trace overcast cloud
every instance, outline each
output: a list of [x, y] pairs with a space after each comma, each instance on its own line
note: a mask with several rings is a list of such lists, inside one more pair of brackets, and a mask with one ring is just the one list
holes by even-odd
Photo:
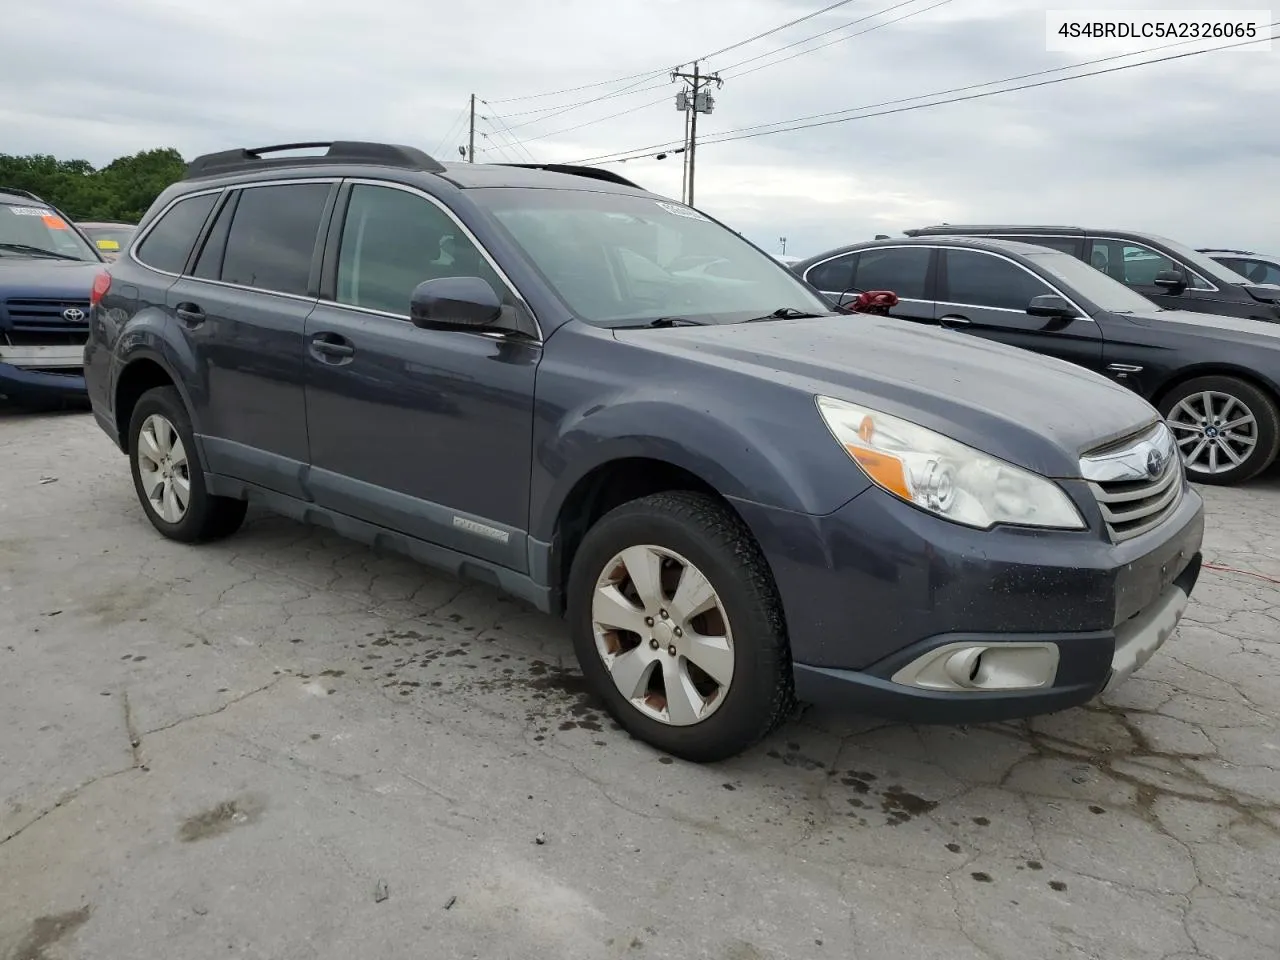
[[[121, 154], [173, 145], [186, 156], [234, 146], [316, 139], [381, 139], [415, 144], [457, 159], [467, 98], [474, 91], [484, 103], [477, 141], [481, 160], [525, 155], [509, 141], [517, 137], [538, 161], [571, 161], [681, 140], [683, 127], [664, 77], [644, 82], [633, 92], [550, 116], [526, 111], [572, 106], [626, 87], [624, 83], [539, 99], [508, 99], [672, 67], [826, 5], [831, 0], [470, 0], [465, 5], [428, 0], [109, 0], [40, 0], [7, 9], [0, 69], [0, 153], [45, 153], [103, 164]], [[931, 222], [1052, 222], [1145, 229], [1197, 245], [1243, 246], [1280, 252], [1280, 130], [1273, 105], [1280, 83], [1279, 42], [1270, 53], [1216, 53], [1022, 92], [799, 131], [705, 146], [698, 153], [697, 204], [774, 252], [785, 235], [788, 253], [802, 254]], [[891, 6], [898, 0], [855, 0], [843, 7], [709, 61], [729, 77], [699, 129], [711, 142], [719, 132], [946, 90], [1097, 58], [1045, 52], [1044, 10], [1107, 6], [1100, 0], [1050, 0], [1020, 4], [962, 0], [734, 80], [729, 65]], [[680, 159], [639, 159], [611, 167], [658, 192], [680, 196]], [[919, 0], [844, 32], [927, 8], [938, 0]], [[1252, 0], [1214, 0], [1213, 9], [1257, 9]], [[666, 97], [624, 116], [570, 129]], [[1166, 0], [1159, 8], [1204, 8]]]

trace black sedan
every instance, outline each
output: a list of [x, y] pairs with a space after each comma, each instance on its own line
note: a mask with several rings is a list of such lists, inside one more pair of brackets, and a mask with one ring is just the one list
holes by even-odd
[[1272, 463], [1280, 449], [1280, 326], [1261, 321], [1164, 309], [1067, 253], [1023, 243], [986, 238], [937, 236], [870, 241], [833, 250], [796, 263], [791, 268], [834, 301], [856, 290], [891, 289], [900, 298], [891, 315], [954, 335], [976, 336], [1041, 353], [1083, 366], [1134, 390], [1158, 408], [1174, 432], [1191, 480], [1227, 485], [1250, 479]]

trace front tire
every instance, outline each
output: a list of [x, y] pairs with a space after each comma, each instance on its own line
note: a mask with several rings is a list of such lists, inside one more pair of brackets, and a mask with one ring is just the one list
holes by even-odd
[[129, 457], [135, 489], [143, 509], [153, 526], [164, 536], [175, 541], [191, 543], [220, 539], [234, 533], [242, 524], [247, 508], [246, 501], [210, 495], [205, 487], [204, 472], [189, 416], [180, 394], [174, 387], [157, 387], [145, 392], [134, 407], [129, 426]]
[[1215, 485], [1237, 484], [1251, 479], [1271, 464], [1280, 450], [1280, 418], [1275, 401], [1253, 385], [1234, 377], [1215, 375], [1196, 378], [1177, 386], [1160, 401], [1160, 412], [1173, 432], [1189, 478], [1196, 482]]
[[742, 521], [720, 502], [703, 494], [678, 492], [650, 495], [612, 510], [587, 532], [573, 560], [568, 583], [568, 616], [580, 668], [611, 714], [632, 735], [672, 755], [696, 762], [712, 762], [733, 756], [760, 740], [788, 717], [794, 704], [790, 653], [780, 600], [763, 554]]

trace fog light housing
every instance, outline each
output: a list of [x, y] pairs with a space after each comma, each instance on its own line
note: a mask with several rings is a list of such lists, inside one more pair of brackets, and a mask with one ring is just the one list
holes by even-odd
[[1017, 642], [983, 643], [971, 641], [958, 641], [930, 650], [898, 670], [891, 678], [894, 683], [930, 690], [957, 692], [993, 692], [1040, 689], [1053, 686], [1059, 662], [1059, 649], [1057, 644], [1045, 642]]

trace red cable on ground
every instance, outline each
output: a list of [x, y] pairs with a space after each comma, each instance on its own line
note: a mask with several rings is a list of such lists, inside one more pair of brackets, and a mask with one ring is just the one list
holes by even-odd
[[1233, 573], [1256, 578], [1275, 584], [1280, 585], [1280, 578], [1276, 578], [1263, 574], [1208, 562], [1205, 562], [1201, 564], [1203, 568], [1220, 572]]

